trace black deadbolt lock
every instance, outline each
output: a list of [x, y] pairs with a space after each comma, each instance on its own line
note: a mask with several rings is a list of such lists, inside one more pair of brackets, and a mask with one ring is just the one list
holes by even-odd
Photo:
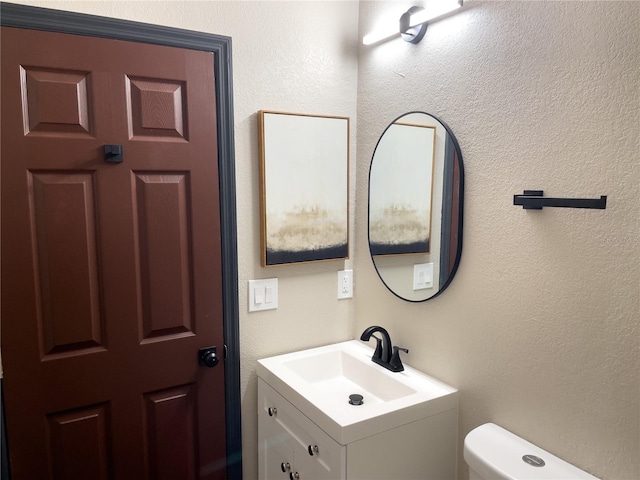
[[219, 360], [217, 356], [217, 349], [214, 345], [213, 347], [209, 347], [201, 348], [198, 353], [198, 360], [200, 366], [214, 367], [218, 364]]
[[119, 163], [123, 162], [123, 149], [122, 145], [106, 144], [108, 145], [104, 145], [104, 161], [108, 163]]

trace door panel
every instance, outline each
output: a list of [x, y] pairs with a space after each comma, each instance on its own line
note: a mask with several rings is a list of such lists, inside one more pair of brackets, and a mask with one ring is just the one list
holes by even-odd
[[42, 356], [48, 356], [63, 352], [76, 352], [103, 346], [104, 328], [102, 316], [96, 245], [94, 175], [90, 172], [39, 172], [29, 171], [27, 175], [32, 231], [34, 237], [33, 264], [36, 268], [36, 302], [38, 309], [39, 336], [42, 343]]
[[126, 80], [127, 102], [130, 137], [139, 140], [157, 141], [161, 139], [168, 141], [188, 140], [187, 123], [188, 116], [185, 107], [186, 101], [184, 97], [186, 89], [183, 82], [156, 79], [131, 77], [127, 76]]
[[142, 341], [178, 335], [193, 335], [192, 305], [193, 301], [191, 283], [193, 268], [191, 261], [191, 224], [188, 201], [190, 196], [189, 177], [188, 172], [167, 174], [152, 172], [134, 174], [134, 214], [136, 218], [134, 235], [138, 238], [137, 249], [142, 325]]
[[23, 106], [24, 135], [46, 135], [59, 136], [92, 135], [90, 120], [92, 111], [89, 99], [89, 89], [88, 72], [20, 66], [21, 86]]
[[[6, 412], [12, 470], [16, 479], [59, 479], [226, 478], [224, 367], [199, 368], [196, 354], [201, 347], [216, 345], [222, 351], [222, 282], [213, 55], [206, 52], [96, 38], [2, 27], [2, 330]], [[122, 145], [123, 162], [106, 163], [103, 145]]]
[[196, 405], [196, 388], [193, 384], [156, 392], [145, 394], [145, 406], [146, 434], [145, 443], [147, 447], [146, 457], [150, 477], [156, 479], [191, 479], [196, 478], [194, 469], [195, 461], [195, 447], [197, 443]]
[[81, 408], [70, 411], [48, 415], [48, 428], [49, 458], [51, 459], [54, 478], [83, 478], [101, 480], [110, 478], [109, 467], [111, 460], [109, 451], [110, 447], [108, 411], [108, 405], [103, 404], [86, 408]]

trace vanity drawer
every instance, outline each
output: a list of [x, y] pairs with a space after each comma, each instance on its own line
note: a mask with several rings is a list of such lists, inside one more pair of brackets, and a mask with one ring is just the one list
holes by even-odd
[[268, 425], [270, 434], [282, 442], [283, 437], [293, 451], [295, 471], [298, 471], [300, 480], [310, 479], [319, 480], [336, 480], [344, 478], [346, 459], [346, 448], [337, 443], [288, 401], [259, 377], [258, 382], [258, 414], [262, 425]]
[[290, 437], [272, 422], [261, 416], [259, 417], [258, 427], [260, 431], [258, 449], [259, 473], [258, 480], [286, 480], [288, 479], [294, 465], [293, 450], [289, 444]]

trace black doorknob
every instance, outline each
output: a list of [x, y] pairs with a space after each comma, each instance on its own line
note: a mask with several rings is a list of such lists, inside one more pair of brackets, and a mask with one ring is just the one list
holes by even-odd
[[217, 356], [217, 349], [214, 345], [214, 347], [209, 347], [201, 348], [198, 353], [199, 366], [214, 367], [218, 364], [219, 360]]

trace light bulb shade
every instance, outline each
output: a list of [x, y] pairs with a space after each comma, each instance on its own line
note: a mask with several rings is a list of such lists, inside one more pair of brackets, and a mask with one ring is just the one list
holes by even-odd
[[399, 32], [397, 27], [394, 24], [385, 28], [378, 29], [368, 34], [363, 37], [363, 45], [370, 45], [394, 36], [398, 35]]
[[451, 12], [459, 8], [463, 5], [463, 0], [437, 0], [435, 1], [428, 2], [425, 8], [420, 8], [412, 13], [409, 22], [409, 27], [416, 26], [435, 19]]

